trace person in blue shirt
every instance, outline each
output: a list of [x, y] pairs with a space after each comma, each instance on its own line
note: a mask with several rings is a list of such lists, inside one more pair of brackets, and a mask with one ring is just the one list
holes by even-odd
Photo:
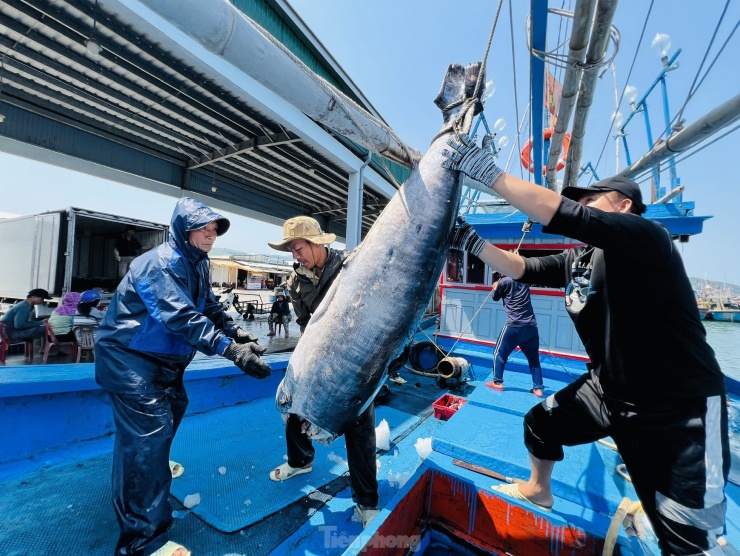
[[47, 291], [40, 288], [30, 290], [25, 300], [17, 303], [10, 308], [0, 319], [7, 326], [10, 337], [15, 340], [43, 338], [45, 333], [44, 322], [33, 320], [34, 306], [42, 304], [47, 299], [51, 299]]
[[508, 318], [501, 331], [495, 346], [493, 367], [494, 373], [493, 382], [486, 385], [498, 390], [504, 390], [503, 374], [505, 366], [511, 353], [518, 345], [527, 359], [533, 383], [532, 393], [538, 397], [543, 397], [543, 386], [542, 371], [539, 356], [539, 336], [535, 314], [532, 306], [529, 286], [494, 272], [493, 295], [494, 301], [502, 300], [503, 306]]
[[173, 213], [168, 241], [134, 260], [115, 293], [99, 327], [95, 347], [95, 377], [98, 384], [109, 394], [116, 428], [113, 456], [112, 488], [114, 508], [120, 528], [115, 556], [143, 555], [186, 556], [191, 553], [168, 538], [173, 518], [169, 501], [170, 487], [175, 469], [171, 470], [169, 456], [171, 444], [189, 403], [182, 377], [197, 350], [208, 355], [221, 355], [233, 361], [240, 370], [256, 378], [270, 376], [271, 368], [260, 359], [266, 348], [257, 345], [255, 337], [235, 326], [215, 296], [210, 285], [208, 254], [217, 238], [228, 230], [230, 221], [197, 200], [185, 197], [179, 200]]

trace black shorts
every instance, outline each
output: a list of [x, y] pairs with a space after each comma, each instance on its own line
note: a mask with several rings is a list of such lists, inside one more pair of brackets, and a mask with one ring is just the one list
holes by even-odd
[[725, 396], [671, 401], [642, 406], [609, 400], [589, 374], [584, 374], [565, 388], [544, 400], [528, 412], [524, 421], [525, 444], [531, 454], [542, 460], [560, 461], [564, 458], [563, 447], [584, 444], [609, 436], [613, 439], [626, 466], [636, 491], [659, 540], [662, 553], [685, 555], [717, 550], [717, 537], [723, 534], [726, 505], [724, 491], [730, 467], [727, 405]]

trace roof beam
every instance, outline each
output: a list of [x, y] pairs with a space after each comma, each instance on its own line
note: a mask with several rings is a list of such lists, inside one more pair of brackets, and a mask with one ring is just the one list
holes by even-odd
[[260, 147], [269, 147], [299, 142], [301, 139], [294, 135], [286, 133], [281, 133], [270, 136], [262, 136], [247, 140], [236, 144], [228, 145], [222, 150], [214, 150], [210, 154], [199, 157], [194, 161], [188, 162], [187, 169], [194, 169], [224, 160], [242, 154]]

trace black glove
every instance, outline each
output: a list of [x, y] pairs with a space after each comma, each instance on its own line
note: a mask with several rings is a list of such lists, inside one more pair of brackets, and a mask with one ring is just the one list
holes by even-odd
[[241, 344], [245, 344], [253, 342], [258, 344], [258, 339], [255, 335], [250, 332], [245, 331], [240, 328], [236, 328], [233, 336], [232, 337], [236, 343]]
[[259, 357], [264, 354], [267, 348], [254, 343], [242, 344], [238, 344], [232, 341], [227, 347], [222, 354], [222, 356], [234, 362], [239, 369], [245, 373], [256, 378], [261, 379], [268, 377], [271, 373], [271, 368], [268, 364], [261, 361]]
[[453, 239], [450, 248], [453, 249], [465, 251], [476, 256], [479, 256], [486, 243], [476, 232], [474, 228], [458, 216], [456, 222], [456, 226], [453, 231]]
[[442, 163], [443, 168], [460, 171], [473, 179], [491, 188], [503, 172], [495, 163], [495, 158], [491, 151], [479, 148], [467, 134], [459, 134], [459, 142], [453, 135], [448, 141], [448, 145], [455, 149], [454, 151], [443, 150], [443, 155], [448, 159]]

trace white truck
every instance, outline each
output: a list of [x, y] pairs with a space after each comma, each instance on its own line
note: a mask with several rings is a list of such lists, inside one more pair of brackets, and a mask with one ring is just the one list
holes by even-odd
[[25, 299], [27, 292], [34, 288], [44, 288], [55, 298], [49, 305], [55, 306], [63, 294], [69, 291], [81, 292], [90, 289], [99, 289], [104, 293], [113, 291], [118, 284], [117, 263], [113, 252], [116, 239], [121, 236], [128, 225], [134, 226], [136, 230], [135, 236], [143, 246], [158, 245], [166, 241], [168, 234], [168, 225], [143, 221], [136, 219], [73, 207], [36, 214], [0, 220], [0, 252], [2, 256], [0, 267], [0, 313], [19, 300]]

